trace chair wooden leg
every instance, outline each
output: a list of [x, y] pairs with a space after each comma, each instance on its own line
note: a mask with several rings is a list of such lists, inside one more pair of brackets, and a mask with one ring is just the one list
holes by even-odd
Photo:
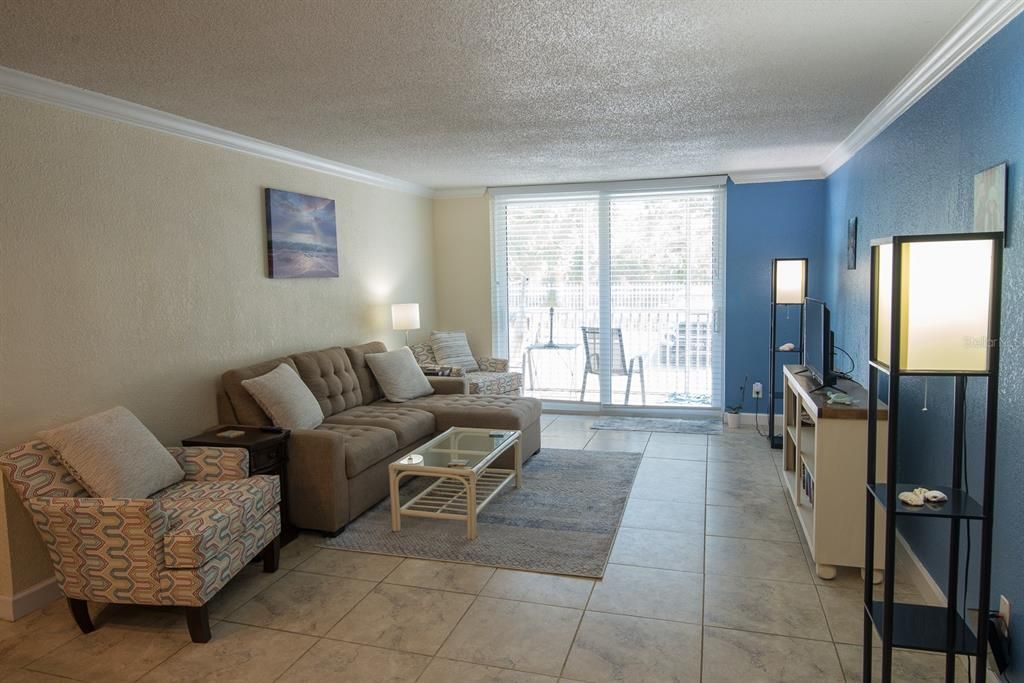
[[71, 598], [67, 598], [67, 602], [72, 615], [77, 625], [83, 633], [87, 634], [93, 632], [95, 628], [88, 610], [88, 604], [86, 600]]
[[193, 643], [207, 643], [212, 639], [209, 620], [208, 606], [205, 604], [198, 607], [186, 607], [186, 616], [189, 633]]
[[280, 536], [278, 536], [262, 550], [263, 570], [266, 574], [276, 572], [279, 566], [280, 552], [281, 545], [280, 540]]

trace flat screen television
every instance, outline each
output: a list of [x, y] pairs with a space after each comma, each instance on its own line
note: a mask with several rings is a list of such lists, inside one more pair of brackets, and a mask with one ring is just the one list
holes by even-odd
[[833, 336], [830, 325], [830, 311], [823, 301], [807, 297], [804, 306], [804, 337], [802, 341], [803, 347], [804, 363], [810, 375], [822, 386], [834, 386], [837, 379], [833, 365], [834, 347]]

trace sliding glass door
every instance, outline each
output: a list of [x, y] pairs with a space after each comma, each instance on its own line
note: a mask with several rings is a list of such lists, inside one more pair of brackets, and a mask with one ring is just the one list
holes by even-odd
[[720, 408], [722, 404], [722, 254], [724, 186], [706, 180], [697, 187], [690, 181], [501, 190], [494, 192], [494, 352], [510, 357], [514, 369], [524, 372], [524, 393], [551, 401], [570, 401], [619, 406]]

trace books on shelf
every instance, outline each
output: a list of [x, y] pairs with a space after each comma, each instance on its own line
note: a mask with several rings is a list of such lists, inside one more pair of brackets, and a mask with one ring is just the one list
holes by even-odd
[[813, 506], [814, 502], [814, 479], [804, 462], [801, 461], [799, 467], [801, 486], [803, 492], [809, 503]]

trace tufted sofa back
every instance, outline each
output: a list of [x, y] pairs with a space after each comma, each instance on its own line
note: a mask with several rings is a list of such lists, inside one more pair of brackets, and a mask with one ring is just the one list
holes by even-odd
[[[343, 347], [332, 347], [321, 350], [304, 352], [225, 372], [222, 376], [222, 386], [218, 399], [218, 419], [222, 424], [271, 425], [271, 420], [241, 384], [243, 380], [264, 375], [283, 363], [292, 367], [317, 399], [325, 418], [340, 412], [369, 402], [364, 395], [363, 385], [370, 388], [372, 392], [379, 391], [372, 376], [361, 376], [353, 367], [350, 358]], [[376, 346], [365, 345], [356, 348], [372, 347], [376, 351]], [[386, 350], [380, 343], [381, 351]]]
[[363, 400], [359, 380], [343, 347], [333, 347], [324, 350], [301, 353], [290, 356], [300, 377], [310, 389], [320, 405], [325, 418], [345, 410], [362, 405]]
[[384, 393], [368, 365], [365, 358], [369, 354], [386, 352], [387, 348], [383, 342], [373, 341], [352, 347], [347, 347], [345, 350], [350, 360], [353, 371], [357, 377], [362, 395], [362, 404], [367, 405], [384, 398]]

